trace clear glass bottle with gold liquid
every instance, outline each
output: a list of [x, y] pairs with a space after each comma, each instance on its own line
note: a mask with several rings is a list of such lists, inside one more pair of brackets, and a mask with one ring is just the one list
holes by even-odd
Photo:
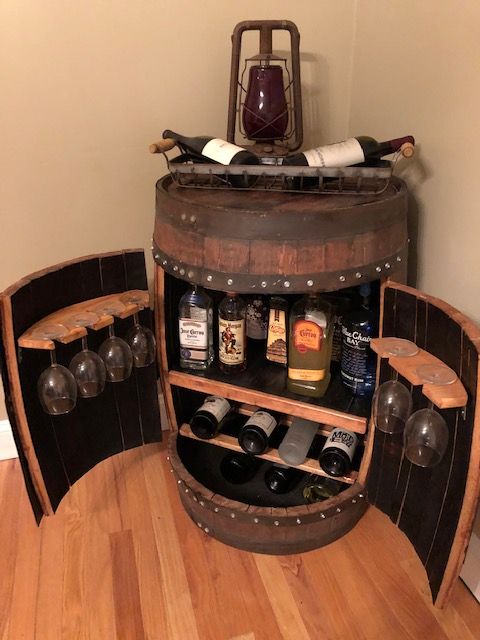
[[290, 315], [290, 334], [288, 358], [288, 368], [287, 387], [289, 391], [298, 394], [313, 397], [322, 397], [327, 390], [330, 380], [330, 368], [332, 348], [333, 328], [333, 310], [331, 305], [318, 294], [309, 294], [300, 299], [293, 305]]

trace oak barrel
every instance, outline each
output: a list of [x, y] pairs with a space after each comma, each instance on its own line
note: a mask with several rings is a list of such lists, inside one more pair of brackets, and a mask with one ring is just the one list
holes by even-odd
[[407, 189], [401, 180], [393, 177], [382, 194], [295, 194], [278, 191], [249, 191], [190, 188], [178, 186], [169, 175], [160, 179], [156, 186], [156, 211], [153, 245], [154, 259], [166, 272], [176, 277], [214, 289], [248, 293], [256, 290], [268, 293], [301, 293], [309, 290], [329, 291], [389, 276], [401, 281], [407, 259]]
[[[335, 497], [320, 503], [308, 505], [304, 503], [285, 507], [273, 506], [258, 506], [226, 497], [219, 491], [214, 491], [206, 487], [195, 472], [195, 478], [186, 457], [180, 453], [186, 443], [186, 439], [177, 432], [172, 432], [169, 441], [169, 460], [176, 477], [181, 501], [187, 513], [194, 522], [208, 534], [220, 541], [240, 549], [260, 553], [281, 555], [309, 551], [333, 542], [344, 535], [354, 527], [365, 512], [368, 506], [365, 488], [358, 482], [350, 486]], [[203, 474], [208, 476], [211, 472], [205, 463]], [[213, 449], [219, 449], [208, 444]]]

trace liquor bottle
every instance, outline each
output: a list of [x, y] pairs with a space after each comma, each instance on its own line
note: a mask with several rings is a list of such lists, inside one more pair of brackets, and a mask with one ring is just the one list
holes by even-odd
[[231, 410], [231, 405], [226, 399], [219, 396], [207, 396], [200, 408], [194, 414], [190, 422], [191, 429], [195, 436], [202, 439], [210, 439], [216, 436], [224, 425], [227, 417]]
[[239, 165], [256, 165], [260, 162], [257, 156], [253, 153], [241, 147], [219, 138], [205, 136], [187, 137], [167, 129], [163, 133], [163, 139], [170, 138], [174, 140], [188, 151], [199, 156], [202, 156], [214, 162], [225, 165], [230, 165], [234, 164]]
[[308, 503], [314, 503], [328, 499], [337, 495], [345, 486], [344, 484], [332, 478], [329, 478], [317, 476], [316, 479], [304, 487], [303, 492], [304, 497]]
[[258, 455], [264, 452], [268, 446], [270, 437], [278, 423], [277, 418], [268, 411], [258, 410], [248, 419], [241, 429], [238, 438], [239, 444], [246, 453], [253, 455]]
[[213, 307], [211, 298], [201, 289], [195, 285], [182, 296], [179, 303], [179, 331], [180, 353], [180, 366], [187, 369], [204, 370], [210, 365], [214, 358], [213, 335]]
[[359, 292], [362, 298], [361, 308], [348, 312], [343, 319], [342, 332], [341, 379], [352, 394], [359, 396], [372, 396], [375, 389], [376, 371], [376, 356], [370, 346], [371, 338], [378, 336], [378, 314], [370, 307], [370, 296], [371, 290], [369, 282], [359, 286]]
[[265, 296], [259, 295], [247, 298], [246, 321], [246, 330], [247, 338], [258, 340], [265, 340], [267, 337], [268, 311], [268, 307]]
[[325, 472], [334, 477], [345, 476], [350, 470], [352, 461], [358, 442], [358, 438], [356, 434], [345, 429], [336, 428], [332, 430], [324, 445], [319, 457], [319, 462], [321, 467]]
[[307, 166], [316, 167], [340, 167], [353, 165], [364, 162], [368, 157], [377, 159], [395, 152], [400, 151], [405, 158], [413, 155], [415, 142], [413, 136], [407, 136], [382, 142], [378, 142], [373, 138], [366, 136], [360, 136], [340, 142], [322, 146], [288, 156], [283, 161], [283, 165]]
[[270, 467], [265, 473], [264, 479], [267, 487], [270, 491], [276, 494], [283, 494], [292, 490], [298, 483], [304, 474], [299, 470], [286, 465], [276, 464]]
[[286, 322], [288, 307], [287, 301], [281, 297], [273, 296], [270, 300], [267, 340], [266, 358], [270, 361], [286, 366], [287, 362], [287, 322]]
[[243, 484], [249, 481], [254, 477], [262, 462], [262, 461], [246, 454], [234, 452], [235, 453], [228, 453], [222, 460], [220, 464], [220, 471], [225, 480], [230, 483], [235, 484]]
[[294, 393], [314, 397], [322, 397], [326, 392], [330, 379], [330, 368], [333, 332], [333, 313], [331, 305], [318, 294], [310, 294], [302, 298], [293, 305], [290, 315], [290, 321], [287, 388]]
[[235, 293], [228, 292], [221, 302], [218, 309], [219, 327], [219, 367], [222, 372], [228, 374], [243, 371], [246, 367], [246, 305], [243, 299]]
[[286, 463], [293, 466], [301, 464], [305, 461], [308, 452], [312, 444], [314, 438], [318, 430], [318, 424], [312, 421], [303, 419], [298, 417], [295, 417], [280, 445], [278, 451], [280, 458]]

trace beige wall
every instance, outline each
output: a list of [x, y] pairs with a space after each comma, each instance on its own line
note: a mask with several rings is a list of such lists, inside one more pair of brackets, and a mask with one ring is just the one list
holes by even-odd
[[[418, 153], [416, 159], [405, 164], [402, 173], [408, 183], [413, 197], [412, 214], [418, 217], [418, 287], [449, 302], [480, 322], [480, 203], [478, 151], [480, 147], [480, 2], [476, 0], [361, 0], [357, 8], [349, 131], [353, 134], [368, 134], [384, 139], [413, 133], [418, 141]], [[416, 242], [414, 228], [411, 243]]]
[[[348, 121], [348, 94], [352, 54], [354, 0], [329, 1], [307, 0], [297, 4], [280, 0], [230, 2], [225, 0], [125, 1], [84, 0], [80, 2], [21, 0], [3, 0], [0, 4], [0, 76], [3, 84], [0, 105], [0, 290], [32, 271], [78, 256], [127, 247], [145, 247], [151, 271], [150, 241], [153, 224], [155, 180], [166, 172], [162, 157], [149, 155], [146, 148], [168, 127], [190, 135], [205, 134], [225, 136], [231, 49], [230, 36], [236, 23], [248, 19], [292, 19], [300, 29], [304, 88], [305, 127], [309, 143], [317, 139], [334, 140], [345, 135]], [[0, 400], [0, 420], [5, 416]]]

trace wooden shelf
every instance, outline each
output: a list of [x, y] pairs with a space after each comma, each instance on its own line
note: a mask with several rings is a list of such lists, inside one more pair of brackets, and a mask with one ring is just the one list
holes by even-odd
[[[191, 430], [190, 425], [186, 424], [182, 424], [179, 430], [180, 434], [191, 439], [197, 440], [203, 443], [210, 444], [225, 448], [237, 452], [244, 453], [239, 444], [237, 438], [224, 434], [220, 434], [211, 439], [201, 439], [196, 437]], [[305, 462], [294, 467], [305, 472], [312, 473], [320, 476], [332, 478], [341, 482], [349, 484], [354, 484], [359, 472], [353, 471], [347, 476], [338, 477], [334, 478], [323, 471], [320, 467], [318, 460], [308, 458]], [[284, 465], [286, 464], [280, 457], [277, 449], [270, 449], [257, 457], [268, 461]]]
[[408, 356], [402, 357], [389, 355], [385, 350], [384, 345], [387, 339], [377, 338], [371, 341], [371, 348], [382, 358], [388, 359], [389, 365], [403, 377], [415, 386], [422, 386], [422, 393], [437, 407], [441, 409], [456, 408], [460, 408], [465, 406], [468, 398], [467, 393], [462, 383], [458, 377], [455, 382], [446, 385], [424, 384], [417, 373], [418, 368], [423, 365], [440, 365], [447, 366], [442, 361], [423, 349], [419, 349], [418, 353], [412, 356]]
[[[132, 290], [95, 298], [67, 307], [58, 310], [42, 319], [33, 325], [18, 338], [18, 345], [23, 348], [54, 350], [55, 345], [53, 340], [35, 337], [35, 333], [41, 330], [43, 326], [51, 324], [57, 324], [64, 325], [73, 314], [88, 311], [94, 311], [97, 306], [104, 302], [120, 301], [120, 297], [128, 293], [142, 294], [142, 307], [149, 306], [149, 296], [148, 291]], [[82, 327], [71, 327], [65, 336], [55, 339], [59, 342], [66, 344], [83, 337], [87, 335], [87, 329]], [[99, 320], [88, 328], [98, 330], [113, 324], [114, 320], [114, 315], [99, 315]], [[124, 303], [125, 309], [118, 313], [118, 317], [122, 319], [129, 317], [139, 312], [140, 308], [137, 304], [130, 304]]]
[[270, 363], [257, 361], [249, 363], [249, 367], [245, 372], [235, 375], [234, 381], [219, 371], [214, 363], [207, 371], [197, 372], [188, 372], [178, 369], [169, 370], [168, 382], [173, 385], [209, 394], [220, 395], [230, 400], [260, 407], [281, 413], [314, 421], [332, 427], [341, 427], [359, 434], [366, 434], [367, 422], [370, 415], [370, 400], [352, 397], [344, 387], [338, 376], [332, 376], [332, 381], [324, 398], [317, 399], [304, 397], [290, 393], [286, 388], [286, 370]]

